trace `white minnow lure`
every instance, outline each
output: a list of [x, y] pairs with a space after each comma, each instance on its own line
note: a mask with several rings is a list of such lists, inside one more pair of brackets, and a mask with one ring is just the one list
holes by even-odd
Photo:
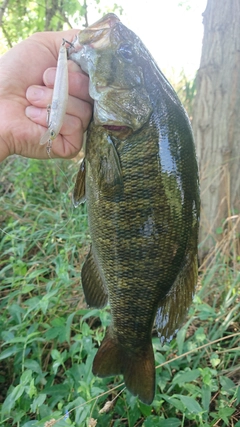
[[52, 143], [59, 133], [62, 126], [67, 107], [68, 97], [68, 78], [67, 55], [67, 49], [65, 45], [66, 42], [63, 38], [63, 42], [60, 48], [59, 53], [57, 65], [56, 74], [53, 92], [52, 103], [48, 108], [48, 115], [47, 119], [48, 125], [48, 129], [45, 134], [41, 137], [40, 142], [41, 146], [47, 143], [47, 150], [48, 154], [50, 154]]

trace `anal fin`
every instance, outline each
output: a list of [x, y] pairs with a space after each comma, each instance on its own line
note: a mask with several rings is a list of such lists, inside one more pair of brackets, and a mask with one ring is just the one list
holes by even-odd
[[102, 308], [107, 304], [108, 300], [108, 296], [107, 292], [100, 270], [93, 253], [92, 248], [91, 248], [87, 256], [81, 272], [82, 284], [85, 297], [87, 304], [91, 307]]

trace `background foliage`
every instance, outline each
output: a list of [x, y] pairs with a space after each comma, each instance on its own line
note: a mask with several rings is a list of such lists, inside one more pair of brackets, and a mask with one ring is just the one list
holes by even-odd
[[[74, 209], [70, 200], [77, 164], [71, 161], [50, 161], [44, 164], [40, 161], [11, 157], [0, 165], [0, 313], [0, 425], [17, 427], [84, 426], [142, 426], [149, 427], [240, 426], [240, 334], [239, 330], [240, 304], [240, 272], [239, 259], [236, 255], [237, 236], [234, 230], [222, 235], [222, 239], [206, 261], [200, 266], [198, 290], [185, 325], [170, 344], [161, 346], [154, 331], [153, 338], [156, 366], [157, 386], [155, 399], [151, 406], [144, 405], [125, 390], [118, 396], [124, 386], [121, 377], [98, 379], [91, 374], [92, 361], [109, 321], [109, 310], [91, 310], [86, 308], [80, 283], [80, 270], [89, 246], [90, 238], [87, 225], [87, 216], [84, 206]], [[73, 1], [50, 1], [40, 2], [4, 0], [1, 6], [0, 21], [6, 45], [10, 46], [33, 32], [74, 26], [87, 25], [87, 4]], [[171, 80], [191, 117], [196, 82], [189, 82], [184, 73], [180, 79]], [[96, 8], [102, 5], [96, 0]]]
[[0, 26], [3, 36], [1, 50], [3, 51], [11, 47], [16, 43], [24, 39], [35, 32], [42, 31], [54, 31], [72, 28], [81, 28], [88, 25], [88, 6], [90, 2], [101, 14], [111, 11], [122, 14], [122, 7], [113, 2], [112, 7], [102, 8], [99, 0], [84, 0], [80, 1], [76, 0], [42, 0], [38, 1], [26, 0], [3, 0], [0, 3]]

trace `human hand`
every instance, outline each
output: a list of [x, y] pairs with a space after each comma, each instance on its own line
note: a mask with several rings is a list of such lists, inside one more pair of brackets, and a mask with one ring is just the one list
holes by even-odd
[[[40, 138], [46, 131], [47, 125], [46, 121], [47, 113], [46, 108], [51, 102], [55, 74], [55, 70], [59, 49], [63, 38], [71, 41], [76, 33], [76, 29], [62, 32], [51, 32], [37, 33], [20, 43], [0, 58], [0, 161], [12, 154], [19, 154], [23, 156], [41, 159], [48, 158], [46, 147], [39, 144]], [[92, 114], [91, 99], [88, 93], [88, 78], [74, 62], [68, 60], [69, 78], [69, 98], [67, 112], [61, 132], [52, 144], [51, 157], [57, 157], [72, 158], [78, 153], [82, 146], [83, 134], [89, 123]]]

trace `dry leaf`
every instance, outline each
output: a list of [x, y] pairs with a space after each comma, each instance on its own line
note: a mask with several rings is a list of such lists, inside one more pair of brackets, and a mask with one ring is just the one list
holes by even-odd
[[99, 412], [100, 414], [109, 412], [112, 408], [113, 406], [113, 401], [107, 401], [104, 406]]
[[44, 425], [44, 427], [50, 427], [54, 426], [55, 422], [56, 424], [56, 419], [51, 419], [51, 420], [46, 422]]
[[95, 427], [97, 424], [97, 420], [96, 420], [92, 418], [90, 418], [89, 422], [88, 427]]

